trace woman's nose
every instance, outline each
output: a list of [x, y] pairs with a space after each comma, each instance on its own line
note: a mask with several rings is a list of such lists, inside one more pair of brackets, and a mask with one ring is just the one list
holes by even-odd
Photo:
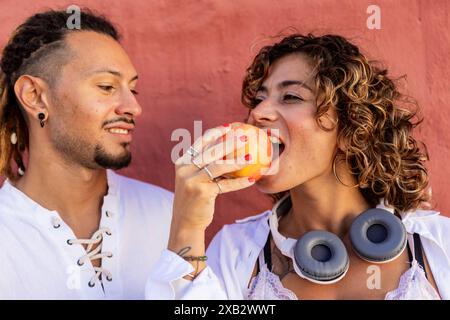
[[276, 110], [271, 102], [267, 100], [264, 100], [254, 107], [251, 111], [249, 117], [249, 123], [255, 124], [260, 123], [268, 122], [272, 122], [276, 120], [277, 116]]

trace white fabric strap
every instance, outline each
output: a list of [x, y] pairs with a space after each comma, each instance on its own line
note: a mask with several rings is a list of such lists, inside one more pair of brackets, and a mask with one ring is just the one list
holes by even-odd
[[297, 241], [296, 239], [288, 238], [284, 237], [278, 230], [279, 226], [279, 220], [278, 213], [280, 205], [291, 195], [287, 194], [282, 198], [273, 206], [271, 214], [269, 218], [269, 224], [271, 233], [275, 244], [282, 254], [289, 257], [293, 260], [293, 249]]

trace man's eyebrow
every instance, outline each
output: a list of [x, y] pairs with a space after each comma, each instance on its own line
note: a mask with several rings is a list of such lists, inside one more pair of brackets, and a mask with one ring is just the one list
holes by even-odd
[[[298, 85], [303, 87], [312, 92], [314, 91], [303, 81], [297, 80], [286, 80], [281, 82], [277, 85], [278, 89], [282, 89], [286, 87], [294, 85]], [[259, 91], [266, 92], [268, 91], [266, 87], [265, 86], [261, 86], [258, 90]]]
[[[101, 73], [109, 73], [113, 75], [121, 78], [124, 75], [120, 72], [115, 70], [109, 69], [96, 69], [98, 70], [94, 70], [87, 73], [88, 77], [90, 75]], [[138, 75], [136, 75], [132, 78], [131, 78], [129, 82], [130, 82], [134, 81], [138, 79]]]

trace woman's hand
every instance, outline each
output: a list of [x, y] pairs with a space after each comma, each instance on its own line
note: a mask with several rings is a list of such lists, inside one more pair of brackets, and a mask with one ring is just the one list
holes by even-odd
[[226, 193], [246, 188], [254, 184], [254, 180], [245, 177], [232, 179], [224, 178], [223, 175], [239, 170], [249, 164], [249, 158], [244, 156], [242, 159], [231, 160], [223, 160], [224, 157], [235, 152], [236, 150], [245, 146], [246, 136], [237, 137], [230, 135], [227, 139], [216, 144], [217, 140], [227, 133], [229, 127], [223, 126], [208, 130], [205, 134], [194, 143], [191, 149], [199, 153], [194, 156], [187, 153], [177, 160], [175, 164], [176, 170], [175, 195], [173, 213], [173, 221], [183, 228], [205, 230], [212, 221], [213, 217], [216, 197], [221, 193]]
[[169, 249], [178, 253], [182, 250], [187, 255], [204, 256], [204, 234], [206, 229], [212, 221], [214, 213], [215, 202], [218, 195], [246, 188], [254, 184], [255, 180], [248, 178], [225, 178], [224, 175], [243, 168], [252, 160], [246, 155], [242, 159], [222, 160], [227, 156], [244, 147], [247, 140], [245, 136], [238, 137], [231, 135], [224, 141], [220, 139], [231, 129], [227, 126], [222, 126], [209, 130], [191, 146], [190, 150], [177, 160], [175, 164], [176, 171], [175, 192], [171, 230], [169, 242]]

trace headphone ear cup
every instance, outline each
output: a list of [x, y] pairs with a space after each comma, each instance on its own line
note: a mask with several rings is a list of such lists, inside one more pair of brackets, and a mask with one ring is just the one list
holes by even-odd
[[337, 236], [332, 233], [325, 231], [310, 231], [298, 239], [294, 247], [294, 262], [298, 270], [302, 273], [300, 276], [315, 283], [326, 284], [334, 283], [342, 278], [349, 268], [349, 258], [344, 244]]
[[350, 238], [354, 251], [363, 259], [372, 263], [383, 263], [391, 261], [398, 257], [402, 253], [406, 246], [407, 242], [406, 230], [401, 220], [389, 211], [378, 208], [374, 208], [361, 213], [353, 222], [350, 229]]

